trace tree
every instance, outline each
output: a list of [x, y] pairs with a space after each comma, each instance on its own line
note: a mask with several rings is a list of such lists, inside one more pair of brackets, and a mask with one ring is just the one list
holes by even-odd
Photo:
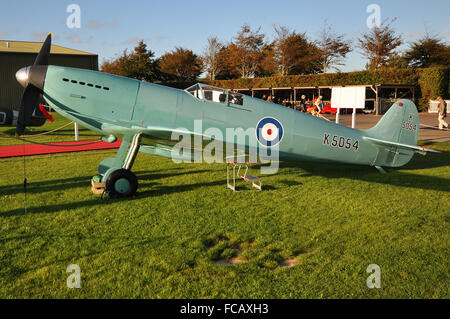
[[101, 66], [101, 72], [109, 73], [112, 74], [121, 75], [121, 71], [120, 66], [119, 59], [115, 59], [103, 60], [103, 62]]
[[260, 62], [257, 73], [256, 75], [262, 77], [267, 76], [271, 76], [277, 73], [277, 63], [275, 59], [275, 53], [274, 44], [273, 42], [271, 43], [265, 43], [262, 48], [261, 51], [261, 57]]
[[386, 67], [397, 68], [408, 68], [408, 61], [402, 55], [398, 54], [394, 54], [390, 56], [386, 63]]
[[330, 26], [329, 26], [325, 20], [324, 25], [320, 35], [319, 39], [316, 44], [318, 48], [320, 57], [320, 61], [322, 68], [322, 72], [326, 73], [329, 68], [334, 65], [334, 69], [338, 70], [337, 65], [343, 65], [342, 61], [344, 60], [346, 56], [351, 50], [351, 41], [346, 41], [343, 34], [338, 34], [333, 32]]
[[154, 53], [149, 49], [147, 49], [147, 46], [142, 39], [134, 49], [134, 52], [128, 54], [126, 49], [121, 56], [114, 60], [107, 60], [102, 64], [101, 69], [104, 72], [111, 73], [128, 77], [151, 82], [157, 80], [159, 77], [157, 67], [157, 63], [154, 57]]
[[125, 50], [123, 56], [119, 58], [119, 62], [122, 75], [140, 80], [149, 81], [149, 82], [154, 81], [158, 79], [157, 63], [154, 58], [154, 54], [151, 50], [147, 49], [147, 46], [142, 39], [134, 49], [134, 53], [128, 54]]
[[234, 46], [230, 46], [233, 62], [237, 67], [239, 73], [242, 78], [248, 78], [253, 76], [256, 74], [261, 57], [261, 49], [264, 43], [264, 39], [265, 35], [260, 33], [260, 28], [254, 31], [253, 32], [248, 25], [244, 24], [241, 29], [241, 30], [235, 38]]
[[234, 79], [239, 78], [240, 74], [238, 69], [239, 55], [239, 51], [234, 43], [230, 43], [223, 46], [219, 52], [218, 60], [220, 61], [220, 66], [219, 71], [216, 76], [216, 79]]
[[385, 66], [390, 57], [395, 54], [396, 48], [402, 44], [402, 39], [400, 35], [396, 35], [395, 31], [392, 29], [391, 24], [396, 20], [394, 19], [390, 21], [386, 20], [378, 27], [378, 26], [373, 27], [370, 31], [362, 34], [358, 41], [358, 47], [362, 50], [362, 54], [367, 57], [369, 61], [368, 66], [370, 69], [374, 69]]
[[190, 50], [179, 47], [176, 47], [173, 51], [165, 54], [160, 58], [159, 62], [160, 70], [161, 72], [173, 75], [179, 78], [179, 80], [185, 81], [189, 81], [196, 80], [202, 72], [202, 63], [201, 59]]
[[215, 80], [217, 76], [221, 69], [223, 61], [221, 61], [223, 57], [221, 54], [221, 50], [223, 49], [223, 46], [216, 37], [209, 37], [207, 46], [205, 51], [202, 57], [203, 64], [208, 76], [209, 80]]
[[298, 33], [294, 31], [290, 31], [287, 27], [279, 26], [273, 26], [276, 34], [274, 42], [274, 58], [277, 65], [277, 73], [283, 76], [291, 74], [306, 74], [315, 73], [319, 70], [318, 57], [319, 59], [318, 49], [315, 44], [310, 42], [307, 38], [306, 33]]
[[416, 68], [424, 68], [428, 67], [441, 65], [446, 66], [450, 66], [450, 46], [444, 44], [440, 38], [426, 34], [424, 37], [414, 42], [410, 43], [409, 49], [404, 53], [404, 58], [407, 62], [409, 66]]

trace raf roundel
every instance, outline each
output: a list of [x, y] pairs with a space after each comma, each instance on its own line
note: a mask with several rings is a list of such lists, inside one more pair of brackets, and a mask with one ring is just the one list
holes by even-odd
[[284, 133], [283, 127], [281, 123], [277, 119], [270, 117], [265, 117], [259, 121], [256, 127], [256, 135], [258, 142], [262, 145], [266, 147], [270, 147], [275, 146], [280, 143], [283, 137]]

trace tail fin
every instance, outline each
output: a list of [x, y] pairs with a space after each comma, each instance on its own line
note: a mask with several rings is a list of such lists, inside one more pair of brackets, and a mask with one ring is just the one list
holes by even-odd
[[393, 104], [388, 111], [374, 127], [366, 131], [371, 136], [380, 139], [404, 144], [415, 145], [417, 144], [420, 123], [419, 116], [416, 106], [412, 101], [403, 99]]
[[371, 142], [379, 148], [378, 156], [373, 165], [380, 166], [384, 166], [397, 167], [406, 164], [412, 157], [415, 151], [426, 152], [428, 149], [417, 147], [416, 145], [418, 138], [420, 122], [418, 112], [414, 103], [410, 100], [402, 99], [393, 104], [389, 110], [373, 128], [366, 130], [367, 136], [365, 139]]

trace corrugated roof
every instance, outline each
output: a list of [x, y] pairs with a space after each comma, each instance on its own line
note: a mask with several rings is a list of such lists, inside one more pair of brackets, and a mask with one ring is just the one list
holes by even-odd
[[[0, 40], [0, 52], [9, 52], [32, 53], [38, 53], [42, 45], [42, 42], [36, 42], [16, 41]], [[66, 54], [87, 55], [98, 55], [91, 53], [82, 51], [68, 48], [52, 44], [50, 54]]]

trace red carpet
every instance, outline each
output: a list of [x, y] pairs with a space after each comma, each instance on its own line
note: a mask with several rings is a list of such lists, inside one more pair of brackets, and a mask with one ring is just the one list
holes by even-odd
[[[122, 140], [118, 140], [114, 143], [100, 142], [87, 145], [82, 145], [78, 146], [77, 144], [85, 144], [90, 142], [94, 142], [96, 140], [91, 140], [89, 141], [69, 142], [49, 143], [55, 145], [75, 145], [73, 146], [60, 146], [62, 147], [44, 145], [34, 144], [29, 144], [25, 145], [25, 155], [33, 155], [48, 154], [57, 153], [72, 152], [93, 150], [108, 149], [119, 148]], [[13, 146], [6, 146], [0, 147], [0, 158], [22, 156], [24, 155], [24, 145], [15, 145]]]

